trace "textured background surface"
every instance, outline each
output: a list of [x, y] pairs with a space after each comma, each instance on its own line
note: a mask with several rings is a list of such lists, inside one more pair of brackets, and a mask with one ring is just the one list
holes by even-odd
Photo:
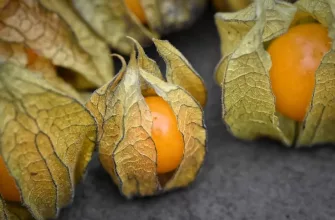
[[[97, 220], [103, 219], [128, 220], [211, 220], [256, 220], [275, 219], [314, 220], [334, 219], [335, 213], [335, 152], [333, 146], [321, 146], [317, 148], [302, 150], [287, 149], [274, 142], [262, 141], [250, 143], [237, 140], [228, 133], [221, 121], [220, 90], [213, 82], [213, 71], [220, 58], [219, 41], [213, 19], [213, 14], [208, 12], [197, 24], [190, 29], [166, 38], [181, 51], [205, 80], [209, 91], [209, 98], [206, 110], [206, 122], [209, 134], [208, 147], [209, 151], [204, 165], [197, 179], [188, 189], [176, 191], [163, 196], [129, 201], [122, 197], [95, 157], [89, 167], [87, 177], [78, 187], [74, 204], [71, 208], [62, 211], [60, 219]], [[153, 49], [149, 48], [148, 55], [162, 63]]]

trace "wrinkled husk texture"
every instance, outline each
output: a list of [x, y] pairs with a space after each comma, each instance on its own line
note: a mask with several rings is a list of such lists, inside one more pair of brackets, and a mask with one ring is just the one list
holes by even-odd
[[129, 36], [136, 39], [142, 46], [151, 43], [151, 37], [158, 37], [162, 35], [177, 31], [187, 27], [194, 23], [198, 17], [202, 14], [206, 6], [207, 0], [139, 0], [145, 14], [147, 22], [147, 26], [142, 24], [140, 21], [127, 7], [124, 0], [73, 0], [72, 2], [73, 6], [82, 17], [92, 28], [94, 30], [114, 48], [119, 52], [125, 54], [130, 54], [133, 45], [124, 37]]
[[293, 4], [282, 1], [266, 0], [261, 0], [253, 3], [243, 10], [233, 13], [217, 13], [215, 17], [221, 40], [222, 59], [216, 67], [215, 76], [217, 82], [222, 88], [222, 117], [232, 134], [239, 138], [247, 140], [254, 140], [261, 137], [267, 137], [281, 141], [284, 145], [297, 147], [310, 146], [323, 143], [331, 143], [335, 141], [335, 137], [333, 133], [333, 127], [335, 123], [334, 99], [335, 93], [334, 85], [335, 81], [335, 59], [334, 42], [330, 50], [324, 56], [315, 74], [315, 88], [310, 106], [303, 122], [298, 123], [279, 114], [275, 107], [275, 98], [272, 92], [269, 74], [271, 66], [271, 58], [266, 51], [266, 47], [272, 40], [286, 32], [292, 26], [308, 22], [318, 22], [328, 28], [329, 36], [334, 41], [334, 22], [335, 2], [331, 0], [300, 0]]
[[[146, 0], [141, 1], [148, 19], [148, 27], [144, 26], [127, 8], [123, 0], [104, 1], [34, 0], [0, 0], [0, 154], [8, 170], [15, 180], [21, 196], [21, 204], [8, 202], [0, 194], [0, 219], [53, 219], [57, 217], [61, 208], [71, 205], [74, 196], [76, 184], [82, 179], [98, 139], [101, 159], [105, 167], [111, 162], [103, 159], [107, 151], [114, 152], [112, 159], [117, 165], [115, 171], [122, 192], [129, 197], [136, 195], [148, 195], [161, 191], [155, 171], [155, 147], [150, 137], [143, 142], [132, 135], [142, 138], [149, 134], [152, 122], [147, 107], [143, 102], [143, 95], [158, 94], [168, 101], [180, 118], [179, 123], [185, 139], [185, 150], [182, 164], [165, 185], [164, 190], [185, 186], [192, 182], [202, 163], [205, 152], [206, 133], [203, 122], [203, 112], [200, 106], [206, 104], [206, 89], [202, 80], [182, 55], [167, 42], [156, 41], [160, 46], [160, 51], [169, 63], [167, 75], [168, 83], [164, 81], [156, 64], [145, 55], [141, 46], [136, 42], [140, 54], [133, 66], [129, 66], [126, 71], [114, 77], [114, 69], [113, 60], [110, 56], [110, 46], [126, 55], [131, 53], [133, 42], [125, 36], [136, 38], [142, 45], [149, 42], [152, 37], [178, 30], [192, 24], [205, 7], [205, 0], [162, 1]], [[84, 103], [94, 103], [96, 97], [105, 91], [106, 115], [88, 110]], [[139, 170], [135, 172], [127, 167], [132, 161], [125, 160], [130, 154], [137, 154], [139, 160], [135, 165], [152, 171], [150, 175]], [[117, 140], [121, 143], [103, 142], [111, 139], [115, 131], [113, 126], [126, 129]], [[143, 148], [148, 160], [137, 153], [142, 151], [136, 148], [132, 152], [128, 144]], [[112, 123], [108, 119], [121, 105], [123, 109]], [[114, 94], [114, 89], [121, 94], [112, 99], [109, 95]], [[130, 127], [129, 120], [134, 120], [137, 129]], [[141, 185], [134, 190], [134, 182], [140, 181]], [[128, 174], [134, 179], [124, 180]], [[99, 88], [92, 96], [91, 90]], [[131, 99], [124, 100], [125, 95], [129, 95]], [[120, 101], [117, 105], [109, 100]], [[155, 191], [153, 187], [154, 180], [157, 184]], [[143, 179], [135, 179], [143, 174]], [[144, 115], [143, 121], [137, 118]], [[100, 104], [97, 110], [102, 111]], [[139, 106], [133, 106], [135, 101]], [[115, 121], [121, 119], [126, 121]]]
[[[27, 208], [35, 219], [42, 219], [57, 218], [60, 209], [72, 203], [75, 185], [81, 180], [93, 151], [97, 134], [96, 121], [87, 109], [77, 99], [66, 94], [59, 90], [37, 73], [11, 63], [0, 64], [0, 153], [10, 173], [14, 178], [21, 195], [22, 205]], [[4, 204], [2, 214], [11, 213], [25, 219], [25, 212], [20, 208], [13, 209], [11, 204]], [[8, 208], [7, 212], [4, 207]]]
[[[99, 154], [102, 165], [119, 187], [121, 194], [128, 198], [156, 195], [174, 189], [188, 186], [195, 178], [202, 165], [206, 152], [206, 129], [204, 123], [204, 115], [201, 105], [206, 104], [206, 89], [202, 80], [179, 51], [166, 41], [153, 39], [154, 43], [167, 65], [166, 82], [164, 79], [156, 63], [146, 56], [138, 42], [134, 40], [137, 49], [134, 48], [128, 65], [123, 67], [112, 81], [95, 91], [87, 105], [87, 107], [98, 120], [99, 130]], [[161, 176], [157, 175], [157, 156], [155, 144], [151, 136], [152, 118], [151, 113], [143, 97], [155, 95], [162, 97], [171, 107], [176, 116], [179, 129], [183, 136], [184, 142], [184, 155], [179, 167], [172, 173]]]

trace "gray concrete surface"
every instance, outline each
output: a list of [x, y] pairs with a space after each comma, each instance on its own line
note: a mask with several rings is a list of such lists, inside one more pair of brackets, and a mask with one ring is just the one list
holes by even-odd
[[[237, 140], [227, 132], [221, 120], [220, 93], [220, 88], [213, 83], [213, 70], [220, 57], [218, 38], [211, 12], [207, 14], [194, 26], [188, 30], [172, 35], [167, 38], [184, 54], [194, 67], [205, 79], [209, 92], [209, 98], [206, 110], [206, 122], [209, 134], [208, 147], [209, 151], [203, 168], [197, 179], [189, 188], [169, 193], [163, 196], [128, 201], [121, 196], [117, 189], [99, 163], [96, 155], [89, 166], [88, 173], [84, 181], [78, 186], [73, 206], [62, 211], [60, 220], [113, 220], [229, 220], [323, 220], [334, 219], [335, 213], [335, 152], [333, 146], [323, 146], [306, 150], [297, 150], [284, 148], [277, 143], [269, 141], [248, 142]], [[153, 48], [149, 48], [149, 55], [158, 58]]]

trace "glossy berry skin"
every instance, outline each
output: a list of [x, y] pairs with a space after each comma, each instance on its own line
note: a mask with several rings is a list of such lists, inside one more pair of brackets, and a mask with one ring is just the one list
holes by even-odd
[[272, 66], [270, 72], [271, 86], [276, 99], [276, 105], [277, 111], [294, 120], [300, 122], [304, 120], [305, 116], [313, 95], [315, 84], [315, 72], [320, 64], [323, 57], [330, 49], [331, 45], [331, 40], [328, 36], [328, 32], [326, 28], [320, 24], [316, 23], [311, 23], [307, 24], [302, 24], [295, 26], [288, 30], [288, 32], [277, 38], [271, 43], [268, 49], [272, 62]]
[[147, 21], [145, 13], [142, 6], [140, 2], [142, 0], [125, 0], [126, 5], [131, 12], [135, 14], [137, 18], [141, 21], [142, 24], [145, 24]]
[[172, 109], [166, 101], [162, 98], [158, 96], [152, 96], [144, 98], [151, 112], [153, 121], [152, 130], [152, 138], [156, 146], [157, 156], [157, 173], [160, 174], [167, 173], [173, 171], [177, 169], [183, 157], [184, 151], [184, 142], [183, 137], [181, 133], [178, 129], [177, 119]]
[[20, 194], [17, 188], [16, 183], [12, 176], [10, 175], [4, 162], [1, 156], [0, 157], [0, 193], [5, 200], [7, 201], [16, 202], [20, 202]]

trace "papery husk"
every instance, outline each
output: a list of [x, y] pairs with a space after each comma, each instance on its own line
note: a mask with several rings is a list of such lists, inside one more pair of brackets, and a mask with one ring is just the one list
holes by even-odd
[[259, 0], [240, 11], [235, 13], [218, 13], [215, 17], [221, 40], [221, 49], [223, 56], [215, 71], [216, 82], [222, 86], [222, 95], [223, 119], [229, 129], [236, 137], [248, 140], [254, 140], [264, 136], [281, 141], [285, 146], [312, 146], [317, 144], [334, 142], [335, 138], [331, 127], [335, 124], [334, 103], [335, 90], [333, 89], [335, 68], [334, 42], [332, 48], [323, 58], [319, 67], [316, 71], [316, 83], [311, 104], [304, 121], [300, 124], [279, 114], [275, 107], [275, 98], [272, 92], [269, 74], [271, 66], [271, 58], [266, 51], [266, 46], [274, 39], [284, 33], [291, 27], [300, 23], [313, 22], [318, 22], [327, 27], [329, 31], [329, 36], [334, 40], [334, 3], [330, 0], [300, 0], [293, 4], [272, 0]]
[[[70, 205], [73, 199], [75, 185], [82, 179], [95, 146], [97, 131], [96, 122], [90, 113], [78, 100], [58, 89], [46, 80], [43, 75], [9, 62], [0, 65], [0, 155], [3, 159], [10, 173], [15, 180], [21, 195], [22, 206], [28, 210], [35, 219], [44, 219], [57, 218], [60, 209]], [[10, 206], [6, 206], [10, 211], [15, 209]], [[21, 210], [19, 205], [15, 210]]]
[[[203, 162], [206, 151], [206, 131], [204, 123], [204, 116], [201, 105], [191, 95], [193, 91], [187, 91], [182, 87], [171, 82], [165, 82], [162, 78], [157, 64], [146, 56], [142, 48], [137, 41], [133, 39], [137, 48], [137, 52], [133, 50], [130, 61], [111, 82], [94, 92], [86, 106], [97, 119], [99, 127], [99, 150], [100, 160], [104, 168], [119, 187], [121, 194], [128, 198], [156, 195], [174, 189], [188, 186], [195, 178]], [[156, 95], [162, 97], [171, 107], [176, 115], [180, 132], [183, 134], [185, 144], [183, 160], [177, 169], [163, 182], [156, 172], [157, 166], [157, 156], [155, 144], [151, 137], [152, 117], [143, 95], [150, 87]], [[181, 58], [187, 60], [179, 53], [174, 54], [160, 53], [167, 60], [177, 60], [171, 62], [177, 62]], [[174, 47], [166, 42], [154, 39], [155, 43], [159, 49], [163, 44], [169, 51], [177, 51]], [[168, 67], [173, 65], [167, 62]], [[202, 82], [196, 79], [195, 83]], [[185, 63], [183, 68], [188, 68]]]
[[73, 86], [79, 89], [94, 88], [99, 87], [110, 80], [114, 74], [114, 69], [112, 61], [109, 56], [109, 49], [106, 43], [98, 37], [80, 17], [76, 13], [71, 7], [68, 1], [64, 0], [55, 1], [35, 0], [13, 0], [2, 2], [0, 10], [1, 14], [0, 18], [1, 22], [0, 41], [0, 62], [13, 62], [25, 66], [29, 63], [26, 51], [23, 49], [28, 48], [51, 64], [51, 66], [59, 66], [70, 70], [66, 73], [72, 72], [71, 77], [75, 78]]
[[0, 220], [33, 220], [33, 218], [27, 209], [17, 204], [13, 203], [6, 202], [0, 195]]
[[112, 48], [123, 54], [130, 54], [132, 48], [132, 44], [125, 36], [129, 36], [137, 40], [142, 46], [146, 46], [151, 43], [151, 38], [160, 36], [186, 28], [193, 24], [202, 13], [206, 6], [206, 0], [139, 0], [145, 13], [148, 26], [143, 25], [140, 21], [127, 7], [124, 0], [115, 0], [111, 1], [107, 0], [94, 0], [90, 1], [86, 0], [77, 0], [71, 2], [77, 11], [94, 30], [111, 45]]

